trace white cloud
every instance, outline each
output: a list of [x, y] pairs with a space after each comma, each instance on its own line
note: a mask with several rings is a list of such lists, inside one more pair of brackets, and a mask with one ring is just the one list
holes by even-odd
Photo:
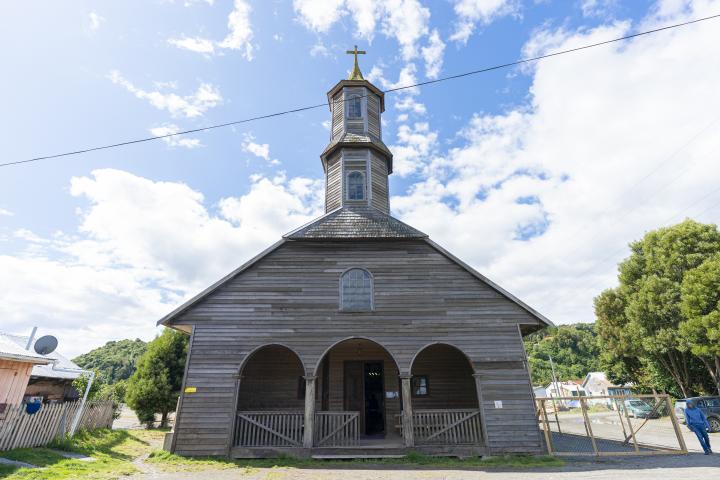
[[278, 165], [280, 164], [279, 160], [270, 158], [270, 148], [268, 143], [262, 144], [254, 142], [255, 138], [249, 134], [245, 134], [242, 146], [243, 150], [252, 154], [264, 160], [272, 165]]
[[454, 10], [457, 16], [457, 22], [455, 31], [449, 39], [462, 43], [466, 43], [478, 24], [486, 25], [490, 23], [495, 19], [499, 17], [518, 13], [520, 8], [519, 3], [515, 0], [455, 0]]
[[177, 125], [171, 124], [167, 124], [157, 127], [151, 128], [150, 131], [153, 136], [160, 137], [165, 137], [161, 139], [170, 147], [181, 147], [191, 149], [197, 148], [203, 146], [198, 138], [191, 138], [184, 136], [170, 136], [166, 137], [164, 136], [174, 134], [180, 131], [180, 129]]
[[109, 78], [113, 83], [120, 85], [133, 94], [138, 98], [148, 101], [154, 107], [161, 110], [167, 110], [173, 117], [183, 116], [187, 118], [193, 118], [201, 116], [208, 110], [218, 105], [222, 102], [222, 97], [218, 89], [210, 83], [201, 83], [195, 93], [185, 96], [181, 96], [174, 93], [163, 93], [159, 91], [146, 91], [137, 87], [132, 83], [126, 79], [117, 71], [110, 72]]
[[314, 31], [324, 33], [328, 31], [331, 26], [345, 14], [343, 7], [345, 2], [344, 0], [293, 0], [293, 6], [299, 20], [308, 28]]
[[244, 0], [234, 0], [233, 8], [228, 17], [228, 34], [223, 40], [217, 41], [200, 37], [194, 37], [172, 38], [168, 39], [168, 43], [177, 47], [206, 55], [212, 55], [224, 50], [236, 50], [241, 52], [241, 55], [249, 61], [253, 60], [253, 54], [254, 50], [252, 25], [250, 20], [251, 6]]
[[393, 37], [397, 40], [401, 47], [401, 53], [404, 60], [407, 61], [414, 59], [417, 55], [417, 43], [422, 37], [428, 33], [428, 27], [430, 16], [430, 10], [422, 6], [418, 0], [387, 0], [385, 3], [385, 10], [386, 14], [383, 18], [382, 27], [383, 33], [389, 37]]
[[15, 214], [9, 210], [2, 208], [0, 208], [0, 216], [12, 216]]
[[[687, 216], [716, 224], [720, 218], [720, 197], [716, 191], [720, 165], [712, 156], [720, 147], [719, 139], [708, 127], [718, 114], [706, 106], [720, 104], [720, 71], [706, 69], [707, 62], [720, 62], [720, 54], [697, 46], [720, 44], [720, 34], [713, 24], [703, 23], [618, 44], [538, 63], [527, 72], [533, 78], [527, 103], [497, 115], [478, 114], [468, 123], [455, 147], [442, 154], [431, 149], [421, 172], [426, 178], [390, 201], [394, 211], [411, 224], [432, 235], [434, 239], [557, 322], [592, 321], [592, 297], [615, 283], [616, 263], [629, 254], [627, 243], [640, 238], [648, 230], [680, 221]], [[699, 0], [684, 9], [659, 8], [657, 14], [630, 28], [628, 22], [614, 22], [588, 31], [539, 31], [525, 48], [540, 53], [577, 46], [711, 14], [714, 2]], [[416, 132], [405, 127], [402, 134], [411, 139]]]
[[607, 16], [613, 12], [617, 6], [617, 0], [582, 0], [580, 7], [584, 17], [600, 17]]
[[215, 53], [215, 44], [210, 40], [198, 37], [184, 37], [186, 38], [174, 39], [168, 39], [168, 43], [169, 43], [177, 47], [198, 53], [206, 54], [210, 55]]
[[412, 174], [422, 169], [436, 147], [438, 135], [437, 132], [430, 131], [428, 123], [424, 122], [419, 122], [411, 126], [403, 124], [399, 126], [397, 134], [397, 143], [390, 147], [393, 154], [393, 169], [395, 174], [402, 177]]
[[422, 48], [422, 56], [425, 61], [426, 71], [426, 76], [432, 79], [436, 79], [439, 75], [443, 62], [443, 57], [445, 45], [441, 38], [436, 28], [430, 35], [428, 45]]
[[315, 57], [319, 56], [326, 57], [330, 56], [330, 53], [327, 47], [320, 41], [317, 42], [317, 43], [313, 45], [310, 51], [311, 56]]
[[3, 319], [3, 330], [24, 333], [34, 324], [44, 332], [59, 335], [63, 353], [74, 356], [110, 340], [138, 336], [147, 340], [155, 333], [154, 323], [185, 299], [196, 293], [277, 240], [284, 234], [320, 214], [322, 205], [322, 181], [300, 177], [295, 178], [254, 176], [245, 195], [220, 200], [217, 214], [210, 213], [202, 194], [182, 183], [153, 181], [119, 170], [106, 169], [93, 172], [91, 176], [72, 178], [70, 193], [86, 203], [78, 231], [42, 238], [25, 230], [17, 234], [28, 243], [26, 248], [16, 254], [0, 254], [0, 315]]
[[97, 31], [106, 20], [104, 17], [95, 12], [90, 12], [88, 16], [89, 22], [89, 27], [92, 32]]

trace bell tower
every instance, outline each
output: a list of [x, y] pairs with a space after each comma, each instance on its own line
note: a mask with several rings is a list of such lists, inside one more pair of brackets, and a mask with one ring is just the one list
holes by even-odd
[[389, 215], [389, 194], [388, 177], [392, 172], [392, 154], [382, 140], [381, 115], [384, 111], [384, 93], [370, 82], [364, 79], [358, 64], [358, 54], [366, 54], [356, 48], [346, 53], [354, 55], [354, 68], [348, 79], [339, 81], [327, 94], [331, 115], [331, 127], [330, 142], [321, 155], [326, 180], [325, 207], [326, 213], [342, 207], [356, 208], [373, 207]]

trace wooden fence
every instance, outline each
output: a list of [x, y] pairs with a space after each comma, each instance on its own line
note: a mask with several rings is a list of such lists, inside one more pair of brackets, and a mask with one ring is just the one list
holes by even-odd
[[[7, 407], [0, 418], [0, 451], [4, 451], [19, 448], [36, 447], [46, 445], [57, 437], [63, 436], [69, 433], [73, 420], [81, 406], [80, 402], [68, 402], [64, 403], [43, 405], [39, 411], [31, 415], [26, 412], [26, 405], [12, 405]], [[112, 402], [87, 402], [77, 429], [89, 430], [100, 428], [108, 428], [112, 427], [114, 409]]]
[[482, 444], [482, 430], [480, 418], [480, 411], [476, 409], [437, 409], [433, 410], [417, 410], [413, 412], [413, 430], [416, 445], [440, 444], [445, 445], [454, 445], [463, 444], [478, 445]]
[[238, 411], [235, 429], [235, 446], [252, 447], [264, 446], [287, 447], [301, 447], [303, 442], [304, 422], [304, 412], [275, 411]]
[[359, 436], [359, 412], [340, 412], [324, 411], [315, 413], [315, 438], [314, 445], [317, 447], [335, 447], [354, 446], [358, 444]]

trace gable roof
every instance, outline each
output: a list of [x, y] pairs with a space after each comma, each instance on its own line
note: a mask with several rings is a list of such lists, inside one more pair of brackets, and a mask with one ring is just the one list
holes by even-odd
[[283, 236], [285, 238], [294, 240], [307, 239], [389, 239], [428, 238], [426, 234], [373, 207], [363, 206], [355, 206], [351, 207], [345, 206], [328, 213], [309, 223]]
[[[31, 345], [29, 350], [25, 350], [26, 353], [36, 356], [43, 360], [34, 366], [31, 375], [37, 377], [68, 379], [74, 379], [82, 375], [83, 369], [56, 350], [46, 355], [38, 355], [33, 348], [35, 343], [40, 337], [35, 337]], [[0, 338], [4, 338], [8, 341], [15, 344], [18, 348], [23, 349], [27, 344], [30, 337], [28, 336], [5, 334], [0, 334]]]
[[343, 207], [328, 213], [309, 223], [283, 236], [281, 240], [248, 261], [159, 320], [156, 325], [165, 325], [222, 286], [288, 241], [339, 240], [368, 240], [377, 239], [394, 240], [413, 239], [425, 241], [437, 251], [506, 298], [520, 307], [537, 320], [539, 328], [554, 325], [550, 320], [437, 244], [429, 239], [428, 235], [373, 207]]

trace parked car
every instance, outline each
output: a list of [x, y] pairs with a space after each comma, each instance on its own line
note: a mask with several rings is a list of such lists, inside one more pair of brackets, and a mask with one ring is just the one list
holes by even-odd
[[652, 405], [642, 400], [633, 398], [624, 400], [624, 408], [626, 408], [629, 416], [636, 418], [659, 418], [660, 414], [656, 411], [653, 411]]
[[694, 397], [678, 400], [675, 403], [674, 411], [677, 417], [684, 425], [685, 422], [684, 410], [686, 407], [688, 401], [692, 400], [696, 402], [696, 407], [701, 409], [708, 419], [711, 432], [720, 432], [720, 396], [705, 396], [703, 397]]

